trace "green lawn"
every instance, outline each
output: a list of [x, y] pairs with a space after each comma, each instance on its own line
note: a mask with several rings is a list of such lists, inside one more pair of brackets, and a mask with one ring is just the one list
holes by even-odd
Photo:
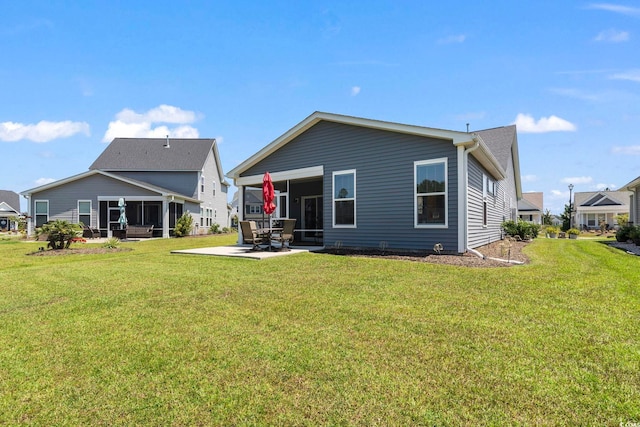
[[616, 425], [640, 420], [640, 259], [594, 241], [538, 239], [526, 249], [533, 263], [521, 267], [476, 269], [403, 261], [302, 254], [259, 261], [254, 260], [169, 254], [170, 250], [232, 243], [234, 236], [214, 236], [205, 238], [160, 240], [122, 244], [134, 250], [110, 254], [29, 257], [40, 244], [0, 240], [0, 425], [398, 425]]

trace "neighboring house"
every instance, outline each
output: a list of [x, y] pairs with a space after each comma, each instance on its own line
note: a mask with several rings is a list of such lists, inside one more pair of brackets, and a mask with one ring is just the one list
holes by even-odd
[[[269, 226], [269, 221], [274, 222], [281, 219], [286, 218], [286, 210], [283, 204], [283, 209], [279, 209], [280, 193], [279, 189], [275, 191], [276, 196], [274, 202], [276, 205], [276, 211], [270, 216], [264, 213], [263, 208], [263, 200], [262, 189], [252, 188], [245, 188], [243, 203], [244, 205], [244, 209], [243, 220], [252, 220], [256, 222], [259, 228], [265, 228]], [[237, 190], [233, 197], [232, 204], [232, 208], [233, 214], [238, 214], [239, 193]]]
[[276, 190], [279, 194], [279, 217], [297, 219], [295, 238], [297, 243], [320, 243], [326, 246], [340, 245], [344, 247], [431, 250], [439, 242], [447, 253], [460, 253], [502, 239], [501, 223], [507, 219], [517, 219], [517, 201], [521, 196], [516, 127], [510, 126], [469, 133], [393, 123], [320, 112], [311, 115], [228, 173], [239, 190], [239, 206], [243, 206], [247, 188], [260, 188], [264, 172], [270, 172]]
[[22, 192], [28, 200], [28, 211], [31, 218], [28, 227], [29, 232], [48, 221], [59, 219], [83, 224], [100, 229], [103, 236], [108, 236], [108, 231], [120, 228], [118, 220], [120, 216], [119, 199], [123, 198], [126, 204], [125, 211], [129, 225], [154, 226], [154, 236], [169, 237], [173, 232], [177, 219], [187, 211], [192, 215], [196, 229], [210, 227], [214, 222], [226, 228], [229, 224], [229, 213], [227, 201], [228, 183], [224, 177], [215, 139], [116, 138], [107, 147], [86, 172]]
[[528, 192], [526, 193], [522, 193], [522, 198], [518, 202], [518, 208], [519, 218], [524, 221], [536, 224], [542, 224], [543, 210], [543, 192]]
[[0, 190], [0, 231], [17, 230], [17, 223], [11, 219], [20, 215], [19, 208], [20, 210], [20, 204], [19, 195], [13, 191], [5, 190]]
[[629, 222], [636, 225], [640, 224], [640, 202], [638, 199], [640, 192], [640, 177], [638, 177], [620, 188], [630, 192], [629, 201], [629, 209], [627, 213], [629, 214]]
[[629, 198], [632, 193], [628, 191], [597, 191], [595, 192], [576, 192], [574, 196], [574, 212], [573, 226], [582, 229], [599, 229], [602, 221], [606, 224], [609, 229], [617, 226], [616, 216], [622, 214], [629, 213]]

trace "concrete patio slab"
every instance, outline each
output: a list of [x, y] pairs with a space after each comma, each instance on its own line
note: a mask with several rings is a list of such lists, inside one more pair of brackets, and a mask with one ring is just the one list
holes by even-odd
[[263, 250], [265, 251], [251, 251], [251, 246], [247, 245], [237, 245], [233, 246], [224, 246], [200, 248], [193, 249], [177, 250], [171, 251], [171, 253], [180, 254], [202, 255], [236, 257], [260, 260], [263, 259], [309, 252], [309, 251], [321, 249], [317, 247], [294, 247], [287, 251], [282, 251], [274, 247], [273, 251]]

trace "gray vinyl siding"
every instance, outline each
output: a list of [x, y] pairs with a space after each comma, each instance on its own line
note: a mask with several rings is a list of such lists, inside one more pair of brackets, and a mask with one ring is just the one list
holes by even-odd
[[[473, 249], [501, 239], [503, 234], [501, 227], [502, 222], [511, 218], [511, 208], [516, 206], [515, 184], [512, 165], [507, 171], [507, 178], [499, 181], [488, 174], [475, 158], [469, 157], [468, 184], [468, 247]], [[487, 225], [483, 226], [483, 175], [489, 176], [496, 184], [495, 195], [487, 195]]]
[[195, 198], [198, 198], [198, 193], [199, 189], [198, 182], [198, 172], [191, 171], [187, 172], [183, 171], [115, 171], [110, 173], [124, 177], [147, 183], [166, 189], [171, 190], [183, 195]]
[[[378, 248], [384, 241], [389, 249], [431, 250], [436, 243], [441, 243], [446, 251], [455, 252], [457, 248], [457, 172], [456, 149], [450, 141], [322, 121], [291, 141], [276, 152], [244, 172], [242, 176], [259, 175], [266, 171], [273, 172], [316, 166], [324, 166], [323, 186], [324, 234], [324, 246], [332, 246], [339, 242], [345, 247], [361, 247]], [[414, 223], [414, 162], [446, 157], [448, 164], [448, 228], [415, 228]], [[356, 170], [356, 218], [357, 228], [333, 228], [332, 173], [345, 170]], [[291, 217], [296, 217], [296, 212], [291, 212]], [[298, 207], [291, 205], [292, 210]]]
[[92, 209], [91, 224], [86, 224], [94, 227], [98, 227], [98, 212], [99, 204], [96, 196], [124, 197], [157, 196], [154, 192], [97, 174], [88, 177], [46, 190], [31, 194], [31, 212], [35, 212], [35, 200], [49, 200], [49, 220], [65, 220], [74, 223], [78, 223], [78, 200], [91, 200]]

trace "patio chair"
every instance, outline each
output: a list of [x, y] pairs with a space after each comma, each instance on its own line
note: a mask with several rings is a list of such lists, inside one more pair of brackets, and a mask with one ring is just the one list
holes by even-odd
[[281, 243], [281, 248], [285, 250], [285, 243], [287, 244], [287, 248], [289, 248], [294, 239], [294, 230], [296, 222], [296, 219], [285, 219], [281, 221], [283, 222], [282, 232], [277, 235], [272, 237], [271, 239]]
[[261, 250], [259, 245], [264, 242], [264, 238], [259, 235], [257, 229], [255, 221], [240, 221], [240, 224], [244, 243], [252, 244], [253, 246], [250, 250]]
[[83, 237], [86, 238], [97, 238], [101, 237], [101, 234], [99, 229], [83, 225]]

